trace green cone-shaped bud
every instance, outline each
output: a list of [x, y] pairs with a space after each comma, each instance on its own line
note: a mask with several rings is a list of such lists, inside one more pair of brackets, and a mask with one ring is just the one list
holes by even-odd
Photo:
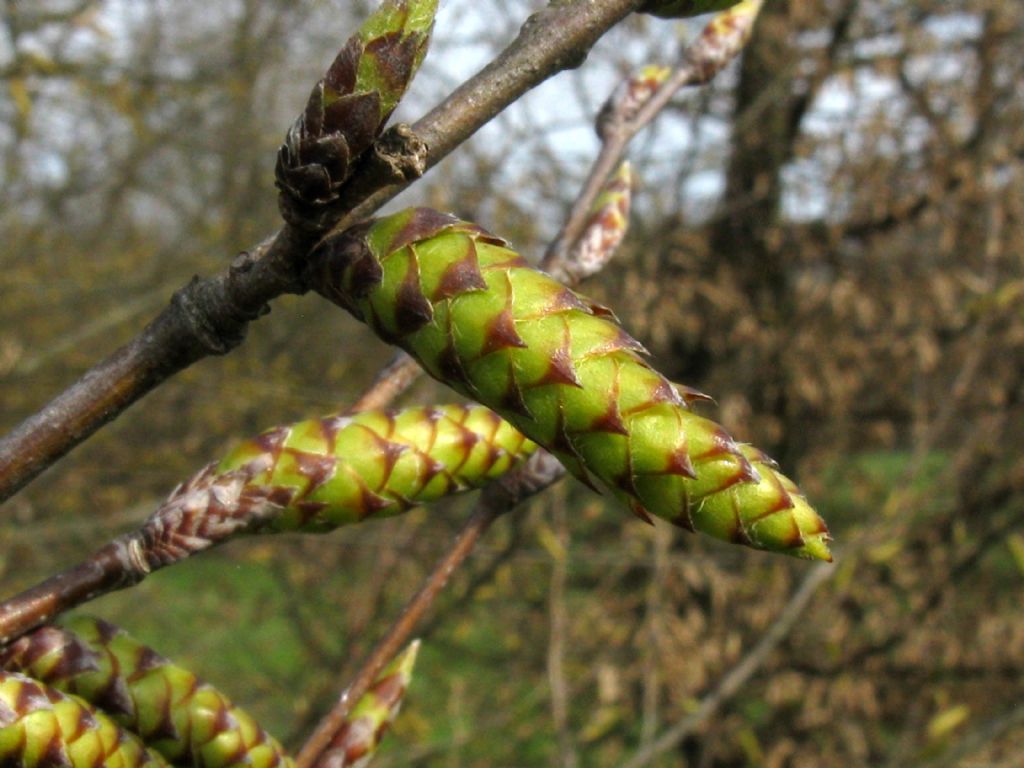
[[737, 4], [741, 0], [651, 0], [640, 7], [639, 12], [648, 13], [663, 18], [680, 18], [691, 17], [721, 11]]
[[0, 766], [7, 768], [53, 768], [60, 765], [69, 768], [167, 768], [160, 756], [146, 749], [138, 738], [122, 729], [108, 717], [80, 700], [21, 674], [0, 671]]
[[314, 88], [303, 113], [290, 129], [278, 154], [276, 170], [282, 213], [289, 222], [299, 226], [316, 228], [322, 225], [318, 213], [335, 201], [355, 162], [377, 138], [415, 75], [426, 53], [438, 0], [384, 0], [378, 9], [346, 43], [323, 78]]
[[0, 669], [22, 672], [50, 686], [75, 695], [111, 716], [122, 726], [140, 737], [147, 745], [175, 764], [206, 768], [238, 767], [261, 768], [291, 767], [292, 763], [279, 745], [248, 714], [231, 703], [228, 698], [186, 670], [170, 662], [114, 626], [94, 618], [79, 618], [69, 623], [68, 629], [46, 626], [22, 638], [0, 652]]
[[329, 746], [316, 764], [315, 768], [362, 768], [370, 763], [384, 734], [397, 716], [411, 679], [420, 644], [418, 640], [412, 643], [385, 667], [368, 691], [362, 696]]
[[161, 567], [242, 532], [327, 531], [374, 516], [383, 517], [401, 513], [413, 506], [484, 485], [533, 452], [537, 446], [489, 409], [476, 405], [450, 405], [391, 411], [370, 411], [351, 416], [333, 416], [271, 429], [237, 447], [218, 464], [211, 465], [173, 492], [163, 506], [152, 515], [143, 528], [143, 554], [150, 568]]
[[687, 527], [745, 545], [810, 558], [828, 558], [827, 528], [811, 508], [792, 499], [730, 489], [738, 485], [760, 488], [765, 480], [737, 443], [720, 426], [690, 411], [686, 402], [696, 393], [680, 392], [639, 357], [643, 349], [615, 321], [610, 311], [585, 299], [529, 265], [502, 240], [452, 216], [427, 209], [410, 209], [324, 239], [311, 264], [310, 284], [366, 322], [383, 338], [404, 347], [436, 378], [499, 412], [525, 434], [553, 453], [579, 478], [593, 486], [596, 478], [645, 519], [651, 513]]

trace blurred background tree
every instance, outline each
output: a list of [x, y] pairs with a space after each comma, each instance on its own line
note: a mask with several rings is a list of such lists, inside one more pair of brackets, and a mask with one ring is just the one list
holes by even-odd
[[[1024, 6], [993, 0], [773, 0], [765, 8], [745, 57], [706, 89], [682, 93], [630, 153], [641, 178], [630, 235], [614, 265], [584, 289], [613, 307], [667, 375], [713, 394], [724, 426], [775, 455], [831, 522], [838, 560], [788, 634], [736, 697], [656, 754], [648, 748], [684, 720], [749, 653], [804, 579], [808, 566], [637, 523], [572, 481], [498, 525], [435, 612], [408, 705], [380, 765], [564, 765], [795, 766], [1019, 764], [1024, 757], [1024, 620], [1019, 609], [1024, 575], [1024, 100]], [[0, 428], [10, 428], [138, 329], [192, 273], [208, 274], [276, 228], [273, 153], [311, 85], [368, 4], [315, 0], [5, 1], [0, 12]], [[102, 600], [94, 609], [221, 685], [293, 746], [335, 695], [343, 669], [358, 659], [444, 547], [466, 509], [456, 504], [336, 533], [238, 543]], [[283, 298], [235, 353], [202, 362], [164, 385], [1, 508], [0, 573], [5, 594], [27, 586], [142, 518], [178, 482], [239, 438], [274, 424], [344, 407], [390, 353], [350, 318], [310, 296]], [[605, 37], [582, 68], [546, 84], [498, 119], [405, 195], [477, 220], [537, 254], [554, 233], [594, 153], [591, 118], [619, 76], [645, 63], [669, 63], [701, 24], [635, 18]], [[415, 117], [488, 59], [540, 2], [446, 0], [431, 54], [400, 116]], [[437, 385], [423, 381], [409, 401], [450, 400]]]

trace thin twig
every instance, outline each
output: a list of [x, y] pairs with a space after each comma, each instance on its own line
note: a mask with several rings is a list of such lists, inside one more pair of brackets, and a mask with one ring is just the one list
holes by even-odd
[[[134, 339], [111, 355], [0, 440], [0, 501], [4, 500], [168, 378], [208, 355], [226, 353], [242, 342], [249, 322], [265, 312], [269, 301], [285, 293], [303, 291], [298, 275], [316, 236], [287, 227], [236, 260], [229, 270], [211, 278], [197, 279], [178, 291], [169, 306]], [[427, 144], [426, 167], [432, 167], [523, 94], [560, 71], [580, 65], [590, 48], [604, 33], [640, 5], [641, 0], [580, 0], [550, 6], [530, 17], [516, 38], [497, 58], [411, 127], [413, 135]], [[359, 193], [345, 202], [355, 210], [338, 214], [339, 225], [345, 226], [366, 217], [412, 182], [390, 182], [380, 189], [372, 168], [368, 171], [357, 171], [348, 186]]]
[[421, 589], [412, 599], [381, 640], [376, 645], [334, 707], [318, 725], [297, 756], [295, 768], [312, 768], [329, 748], [334, 737], [346, 720], [352, 708], [383, 668], [408, 640], [417, 625], [433, 604], [454, 570], [462, 564], [482, 536], [498, 517], [564, 476], [566, 470], [549, 454], [541, 450], [522, 466], [485, 489], [471, 516], [448, 550], [434, 568]]
[[[620, 162], [629, 142], [661, 112], [682, 87], [706, 84], [726, 66], [743, 48], [760, 8], [759, 3], [752, 13], [745, 12], [731, 16], [732, 10], [723, 12], [684, 52], [683, 62], [657, 89], [638, 104], [627, 99], [616, 105], [608, 104], [612, 111], [601, 126], [601, 148], [597, 159], [593, 165], [581, 193], [574, 202], [562, 228], [548, 249], [542, 262], [542, 268], [550, 271], [559, 262], [566, 258], [570, 247], [579, 240], [591, 208], [608, 176]], [[632, 77], [624, 80], [619, 88], [628, 88]], [[726, 24], [715, 23], [725, 18]]]
[[93, 554], [88, 560], [66, 571], [51, 577], [0, 605], [0, 647], [29, 630], [72, 608], [97, 596], [125, 587], [138, 580], [134, 575], [143, 572], [130, 539], [126, 537], [120, 537]]
[[645, 634], [644, 649], [640, 740], [641, 746], [648, 744], [655, 738], [659, 725], [659, 710], [661, 683], [659, 672], [659, 661], [662, 657], [664, 622], [664, 596], [667, 590], [668, 558], [672, 540], [672, 528], [659, 526], [654, 529], [652, 547], [652, 570], [647, 588], [645, 626], [642, 630]]
[[[32, 629], [54, 619], [58, 615], [111, 592], [138, 584], [152, 572], [154, 566], [147, 554], [150, 546], [147, 535], [146, 523], [141, 528], [119, 536], [89, 556], [84, 561], [52, 576], [22, 592], [0, 602], [0, 647]], [[374, 408], [386, 407], [420, 376], [421, 368], [406, 354], [400, 351], [391, 363], [383, 368], [370, 386], [347, 412], [351, 414]], [[224, 538], [210, 537], [210, 546], [215, 545]]]
[[697, 709], [676, 723], [655, 740], [635, 753], [623, 768], [640, 768], [647, 765], [659, 756], [675, 748], [684, 739], [696, 730], [738, 692], [766, 661], [773, 651], [789, 634], [795, 626], [818, 588], [838, 571], [833, 567], [822, 564], [810, 570], [772, 625], [740, 663], [724, 676], [715, 688], [702, 699]]
[[415, 360], [404, 351], [398, 351], [390, 363], [379, 371], [373, 382], [349, 409], [350, 414], [370, 410], [374, 410], [386, 407], [396, 399], [421, 377], [423, 370]]
[[564, 669], [566, 642], [569, 624], [565, 601], [568, 578], [568, 562], [571, 537], [566, 518], [564, 489], [557, 489], [550, 494], [555, 540], [553, 551], [549, 592], [549, 641], [547, 663], [551, 700], [552, 717], [558, 738], [560, 765], [564, 768], [574, 768], [579, 762], [569, 721], [569, 693]]
[[379, 672], [400, 649], [446, 584], [450, 575], [468, 556], [476, 543], [500, 515], [500, 510], [482, 505], [477, 508], [459, 533], [452, 545], [435, 567], [420, 590], [405, 607], [399, 617], [361, 665], [358, 672], [330, 712], [319, 723], [296, 757], [295, 768], [310, 768], [329, 747], [335, 735], [345, 723], [353, 705], [366, 691]]

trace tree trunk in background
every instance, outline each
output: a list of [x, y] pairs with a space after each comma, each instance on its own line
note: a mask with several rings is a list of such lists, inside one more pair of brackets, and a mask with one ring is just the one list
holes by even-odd
[[710, 234], [713, 252], [742, 275], [751, 300], [766, 311], [785, 310], [786, 255], [780, 245], [779, 215], [782, 192], [782, 170], [792, 157], [800, 100], [793, 83], [803, 54], [790, 43], [793, 30], [791, 2], [775, 2], [766, 5], [742, 61], [735, 97], [732, 150], [727, 169], [723, 202]]
[[[824, 1], [778, 0], [765, 5], [751, 41], [742, 58], [733, 111], [731, 153], [726, 169], [725, 192], [709, 233], [712, 259], [729, 274], [747, 299], [750, 315], [756, 320], [758, 332], [773, 335], [752, 344], [736, 346], [728, 352], [745, 390], [738, 393], [746, 402], [749, 411], [769, 418], [773, 425], [766, 437], [774, 455], [788, 467], [804, 452], [800, 435], [806, 430], [790, 407], [788, 373], [782, 356], [795, 322], [796, 303], [793, 293], [793, 270], [802, 261], [798, 239], [788, 235], [790, 224], [783, 209], [784, 171], [794, 158], [804, 116], [818, 90], [834, 67], [834, 52], [843, 39], [856, 2], [846, 2], [834, 9], [832, 18]], [[830, 42], [817, 53], [795, 43], [802, 33], [823, 27], [830, 31]]]

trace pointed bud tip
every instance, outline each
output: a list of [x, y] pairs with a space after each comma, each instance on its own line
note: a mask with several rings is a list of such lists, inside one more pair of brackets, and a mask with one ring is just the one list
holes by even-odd
[[410, 642], [408, 646], [399, 655], [396, 659], [396, 670], [403, 678], [407, 683], [411, 678], [421, 646], [421, 638], [416, 638]]
[[827, 532], [809, 537], [805, 537], [803, 545], [791, 553], [794, 555], [806, 559], [833, 562], [833, 557], [828, 544], [831, 539]]
[[381, 37], [390, 33], [399, 33], [404, 36], [414, 33], [428, 31], [433, 24], [438, 5], [438, 0], [385, 0], [379, 6], [366, 20], [361, 27], [359, 33], [364, 40]]

